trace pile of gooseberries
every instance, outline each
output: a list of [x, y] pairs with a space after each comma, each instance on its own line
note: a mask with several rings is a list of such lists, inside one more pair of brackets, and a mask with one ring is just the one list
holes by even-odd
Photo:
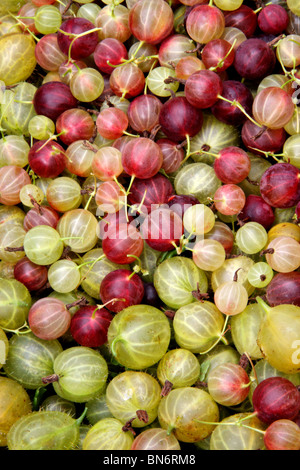
[[300, 70], [300, 0], [5, 0], [0, 4], [0, 447], [5, 450], [185, 451], [198, 454], [202, 450], [300, 450], [300, 123], [299, 100]]

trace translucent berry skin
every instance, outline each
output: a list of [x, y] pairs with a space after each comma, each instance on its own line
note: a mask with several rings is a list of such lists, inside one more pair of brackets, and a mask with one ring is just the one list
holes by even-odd
[[38, 208], [34, 207], [28, 211], [24, 219], [24, 229], [27, 231], [33, 227], [39, 225], [48, 225], [54, 228], [56, 228], [58, 221], [60, 217], [56, 211], [50, 207], [46, 206], [41, 206]]
[[262, 421], [269, 424], [279, 419], [288, 419], [293, 420], [299, 412], [300, 408], [300, 394], [294, 384], [287, 379], [282, 377], [277, 376], [275, 377], [271, 377], [264, 380], [258, 384], [253, 393], [252, 399], [254, 411], [257, 413], [257, 417]]
[[164, 104], [160, 112], [159, 122], [162, 127], [162, 130], [168, 138], [177, 142], [183, 141], [187, 135], [191, 137], [197, 134], [202, 127], [203, 121], [203, 116], [202, 111], [196, 108], [189, 103], [186, 98], [181, 96], [173, 98], [166, 102]]
[[117, 65], [121, 63], [123, 59], [126, 60], [128, 59], [128, 55], [127, 50], [123, 43], [117, 39], [113, 38], [105, 38], [99, 43], [97, 45], [94, 52], [94, 59], [95, 63], [100, 71], [107, 74], [111, 74], [114, 68], [107, 64], [108, 60], [112, 65]]
[[224, 11], [225, 21], [225, 27], [235, 27], [241, 30], [245, 34], [248, 39], [254, 34], [257, 24], [257, 16], [252, 8], [246, 5], [242, 4], [239, 8], [233, 11]]
[[172, 184], [167, 177], [160, 173], [158, 173], [152, 177], [148, 179], [135, 179], [131, 187], [130, 192], [128, 196], [128, 200], [131, 205], [138, 205], [142, 203], [149, 213], [154, 206], [158, 206], [162, 204], [166, 204], [168, 200], [174, 193], [174, 189]]
[[223, 12], [218, 8], [212, 5], [196, 5], [188, 14], [185, 25], [187, 33], [193, 40], [202, 44], [207, 44], [211, 40], [220, 38], [224, 30], [225, 26], [225, 18]]
[[135, 259], [140, 256], [144, 247], [144, 242], [141, 234], [134, 226], [126, 223], [119, 223], [115, 226], [112, 226], [108, 229], [102, 242], [103, 252], [109, 260], [117, 264], [129, 264], [137, 260]]
[[104, 308], [99, 309], [94, 305], [89, 305], [80, 308], [72, 317], [70, 327], [70, 332], [75, 341], [82, 346], [91, 347], [101, 347], [107, 340], [107, 331], [113, 317], [111, 313]]
[[264, 437], [264, 443], [267, 450], [300, 450], [300, 428], [294, 421], [282, 419], [274, 422], [269, 425], [265, 432]]
[[273, 165], [264, 172], [260, 181], [260, 190], [262, 198], [271, 206], [277, 208], [287, 208], [295, 206], [300, 201], [300, 170], [294, 166], [288, 163], [278, 163]]
[[35, 94], [33, 99], [33, 103], [36, 113], [40, 115], [43, 115], [54, 121], [58, 118], [61, 113], [69, 109], [76, 108], [78, 102], [76, 98], [72, 94], [70, 90], [69, 86], [61, 82], [53, 81], [45, 83], [38, 88]]
[[144, 295], [144, 286], [143, 282], [139, 276], [126, 269], [120, 269], [111, 272], [106, 275], [102, 281], [100, 287], [100, 296], [103, 303], [106, 303], [113, 299], [124, 299], [108, 303], [107, 307], [111, 312], [117, 313], [127, 307], [139, 304], [142, 302]]
[[63, 143], [67, 146], [74, 142], [78, 140], [89, 140], [93, 137], [95, 126], [94, 122], [92, 118], [89, 113], [83, 110], [79, 109], [69, 109], [71, 110], [64, 111], [58, 118], [56, 122], [56, 129], [57, 133], [61, 133], [60, 138]]
[[199, 202], [197, 198], [191, 195], [180, 195], [177, 194], [170, 196], [167, 202], [168, 206], [175, 212], [182, 217], [185, 211], [186, 210], [193, 205], [198, 204]]
[[141, 232], [145, 241], [152, 249], [163, 252], [174, 249], [174, 244], [178, 245], [181, 237], [184, 231], [182, 220], [180, 216], [175, 212], [166, 208], [159, 208], [151, 211], [144, 220], [141, 226]]
[[124, 64], [120, 67], [115, 67], [113, 71], [110, 75], [109, 81], [109, 85], [114, 94], [120, 97], [124, 97], [126, 99], [130, 99], [139, 95], [143, 91], [145, 84], [145, 77], [143, 72], [136, 66], [129, 62]]
[[33, 334], [40, 339], [52, 341], [57, 339], [64, 335], [69, 330], [71, 319], [71, 315], [64, 303], [60, 299], [43, 297], [34, 302], [29, 311], [28, 316], [28, 324]]
[[75, 60], [86, 58], [94, 52], [99, 40], [97, 31], [92, 32], [88, 34], [85, 34], [81, 37], [79, 37], [74, 40], [73, 34], [79, 35], [95, 28], [94, 24], [87, 20], [83, 18], [71, 18], [62, 23], [60, 30], [70, 34], [70, 36], [60, 31], [57, 34], [57, 38], [58, 44], [61, 50], [64, 54], [68, 55], [70, 46], [71, 46], [71, 58]]
[[257, 125], [250, 120], [246, 120], [242, 127], [241, 134], [242, 142], [249, 152], [260, 155], [264, 155], [263, 152], [271, 152], [278, 153], [281, 151], [287, 137], [287, 135], [284, 128], [276, 129], [264, 128], [262, 133], [262, 128]]
[[184, 149], [177, 145], [177, 143], [169, 139], [165, 138], [160, 138], [156, 142], [160, 147], [162, 151], [163, 155], [163, 163], [161, 168], [168, 174], [172, 173], [180, 169], [181, 164], [185, 157]]
[[28, 155], [28, 159], [30, 166], [34, 173], [42, 178], [56, 178], [66, 167], [67, 158], [66, 158], [63, 147], [56, 142], [36, 141], [31, 148]]
[[269, 86], [259, 91], [253, 101], [252, 112], [254, 119], [261, 125], [273, 129], [281, 129], [290, 122], [293, 116], [295, 107], [289, 92], [276, 86]]
[[259, 13], [257, 19], [259, 28], [266, 34], [278, 35], [284, 32], [287, 27], [289, 23], [289, 17], [287, 11], [280, 5], [275, 4], [273, 5], [269, 5], [262, 9]]
[[136, 178], [145, 179], [150, 178], [157, 174], [161, 167], [163, 162], [163, 156], [160, 147], [153, 141], [149, 138], [140, 137], [132, 140], [127, 143], [122, 153], [122, 163], [124, 170], [128, 175], [135, 176]]
[[144, 431], [139, 434], [135, 439], [130, 450], [180, 450], [180, 444], [172, 432], [169, 436], [166, 431], [161, 428], [152, 428]]
[[163, 105], [159, 98], [154, 95], [147, 94], [143, 94], [133, 99], [130, 104], [128, 110], [128, 118], [130, 126], [137, 132], [151, 131], [158, 124], [159, 116], [160, 111]]
[[214, 169], [218, 178], [225, 184], [237, 184], [243, 181], [248, 175], [250, 171], [251, 167], [251, 163], [248, 154], [243, 150], [237, 147], [233, 146], [228, 146], [230, 147], [223, 148], [220, 152], [214, 163]]
[[[241, 104], [245, 111], [250, 115], [252, 111], [253, 97], [251, 91], [242, 83], [238, 81], [234, 80], [227, 80], [223, 82], [223, 87], [221, 95], [225, 98], [231, 101], [235, 101]], [[244, 123], [247, 119], [246, 115], [237, 107], [234, 106], [230, 103], [219, 98], [213, 105], [211, 109], [212, 114], [219, 120], [227, 124], [236, 126]]]
[[224, 39], [214, 39], [204, 46], [201, 57], [201, 58], [207, 70], [211, 67], [216, 67], [216, 72], [219, 73], [225, 71], [232, 63], [234, 59], [234, 50], [229, 42]]
[[246, 198], [244, 193], [242, 189], [238, 185], [234, 184], [224, 184], [219, 187], [215, 193], [214, 197], [214, 201], [215, 207], [220, 213], [228, 216], [232, 215], [236, 215], [240, 213], [243, 208], [245, 204]]
[[249, 393], [249, 377], [245, 370], [238, 364], [224, 363], [217, 366], [209, 373], [207, 382], [208, 386], [208, 391], [216, 402], [225, 406], [234, 406], [243, 402], [247, 397]]
[[270, 229], [274, 222], [275, 216], [272, 207], [264, 201], [262, 197], [254, 194], [249, 194], [251, 195], [247, 196], [245, 204], [242, 210], [239, 214], [239, 219], [245, 222], [253, 221], [259, 223], [266, 228], [266, 230]]
[[214, 105], [219, 96], [222, 92], [223, 88], [222, 80], [220, 78], [218, 74], [210, 70], [202, 70], [192, 74], [187, 80], [185, 84], [185, 94], [186, 98], [191, 105], [197, 108], [202, 109], [209, 108]]
[[96, 122], [97, 129], [99, 134], [103, 137], [110, 140], [114, 140], [118, 138], [122, 137], [123, 133], [128, 127], [128, 119], [126, 113], [122, 110], [117, 108], [111, 107], [101, 111], [98, 116]]
[[300, 307], [300, 272], [294, 271], [296, 272], [284, 273], [280, 273], [276, 274], [267, 287], [266, 296], [268, 304], [272, 307], [282, 304], [292, 304]]
[[143, 41], [152, 44], [158, 44], [172, 32], [174, 19], [172, 10], [170, 6], [161, 0], [147, 0], [141, 3], [136, 2], [129, 11], [129, 26], [132, 33], [139, 41]]
[[276, 63], [276, 58], [274, 53], [270, 46], [262, 39], [256, 38], [250, 38], [240, 44], [236, 51], [233, 65], [237, 73], [242, 77], [249, 80], [254, 80], [263, 78], [272, 72]]
[[25, 257], [21, 259], [15, 264], [14, 269], [14, 275], [15, 279], [25, 285], [29, 291], [35, 291], [43, 287], [46, 283], [48, 279], [48, 271], [46, 266], [37, 265], [33, 263], [25, 256]]

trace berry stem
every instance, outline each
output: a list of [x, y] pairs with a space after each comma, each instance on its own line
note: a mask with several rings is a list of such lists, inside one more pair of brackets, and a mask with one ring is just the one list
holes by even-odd
[[[65, 3], [65, 7], [61, 14], [62, 14], [62, 16], [66, 14], [66, 13], [69, 9], [71, 6], [73, 2], [73, 0], [67, 0], [66, 5]], [[61, 3], [62, 5], [64, 4], [62, 3]]]
[[92, 152], [97, 153], [98, 149], [94, 147], [91, 143], [86, 140], [83, 141], [83, 146], [89, 150], [94, 151]]
[[237, 426], [248, 427], [246, 428], [251, 429], [263, 434], [266, 432], [261, 430], [244, 424], [244, 421], [248, 420], [258, 415], [254, 412], [242, 418], [240, 418], [235, 422], [225, 422], [227, 423], [221, 422], [216, 422], [204, 421], [196, 419], [192, 420], [200, 424], [214, 425], [216, 426], [220, 425], [227, 426]]
[[[64, 134], [65, 132], [63, 131], [59, 133], [60, 134], [50, 136], [42, 145], [42, 146], [38, 148], [37, 152], [41, 151], [49, 142], [53, 140], [57, 140], [57, 136], [58, 138], [59, 136]], [[55, 150], [57, 150], [56, 147]]]
[[273, 248], [270, 248], [266, 249], [262, 251], [261, 250], [260, 256], [262, 256], [266, 254], [274, 254], [275, 250]]
[[80, 426], [85, 417], [88, 410], [87, 406], [86, 408], [85, 406], [84, 410], [79, 418], [78, 419], [77, 418], [75, 422], [76, 426]]
[[168, 395], [172, 389], [173, 385], [170, 381], [166, 380], [163, 387], [161, 391], [161, 397], [164, 397]]
[[[22, 25], [22, 27], [27, 31], [25, 32], [29, 33], [36, 42], [39, 42], [40, 39], [32, 32], [26, 23], [22, 22], [21, 19], [22, 17], [20, 16], [16, 16], [14, 15], [10, 12], [7, 13], [16, 20], [18, 24]], [[23, 17], [24, 20], [25, 19], [29, 19], [32, 17]]]
[[92, 318], [95, 318], [95, 314], [97, 310], [104, 308], [108, 305], [115, 302], [120, 301], [124, 302], [127, 300], [124, 298], [114, 298], [110, 300], [103, 304], [99, 304], [95, 309], [92, 314]]
[[141, 136], [137, 134], [133, 134], [128, 132], [124, 130], [123, 133], [123, 134], [127, 136], [137, 138]]
[[137, 260], [138, 262], [138, 267], [136, 264], [133, 268], [133, 273], [129, 276], [129, 280], [135, 273], [141, 272], [144, 275], [148, 275], [149, 273], [150, 272], [142, 268], [142, 264], [140, 258], [135, 255], [131, 254], [130, 254], [125, 255], [129, 258], [133, 258]]
[[76, 301], [72, 302], [73, 303], [66, 304], [66, 309], [69, 310], [74, 307], [78, 306], [80, 307], [88, 304], [88, 302], [86, 298], [84, 297], [82, 297]]
[[243, 269], [242, 268], [238, 268], [235, 272], [233, 277], [233, 281], [236, 282], [238, 281], [238, 274], [239, 270]]
[[90, 194], [89, 198], [84, 208], [84, 210], [88, 210], [89, 205], [91, 202], [92, 198], [96, 195], [97, 189], [97, 183], [96, 178], [93, 174], [94, 178], [94, 189]]
[[25, 251], [23, 246], [19, 247], [5, 247], [4, 250], [8, 252], [14, 252]]
[[94, 32], [100, 31], [103, 28], [93, 28], [89, 30], [81, 33], [79, 34], [75, 34], [67, 32], [61, 29], [58, 29], [59, 32], [65, 35], [73, 38], [70, 44], [68, 51], [68, 62], [71, 62], [72, 60], [71, 53], [72, 47], [76, 39], [83, 37]]
[[47, 388], [45, 387], [38, 387], [40, 388], [36, 389], [34, 397], [32, 403], [32, 407], [33, 411], [38, 411], [43, 396], [47, 390]]
[[232, 100], [234, 101], [225, 98], [221, 95], [218, 95], [218, 99], [220, 99], [231, 104], [232, 106], [236, 107], [253, 123], [257, 126], [260, 127], [262, 127], [262, 125], [257, 122], [248, 114], [240, 103], [235, 100]]
[[167, 435], [170, 436], [173, 431], [174, 429], [175, 431], [176, 427], [177, 426], [170, 424], [167, 429]]
[[196, 151], [190, 153], [190, 155], [196, 154], [198, 153], [202, 153], [213, 156], [213, 157], [218, 158], [219, 158], [219, 155], [206, 150], [201, 147], [201, 148], [196, 150]]
[[79, 265], [79, 268], [87, 264], [91, 264], [91, 265], [88, 270], [84, 277], [83, 278], [82, 277], [80, 282], [83, 282], [86, 278], [89, 273], [92, 269], [95, 264], [99, 261], [100, 261], [107, 256], [104, 254], [95, 260], [86, 262]]
[[[136, 56], [138, 52], [145, 43], [145, 41], [140, 41], [136, 49], [133, 53], [130, 59], [122, 59], [122, 62], [119, 64], [112, 64], [107, 61], [107, 64], [112, 67], [119, 67], [126, 64], [136, 61]], [[146, 60], [149, 58], [153, 58], [151, 56], [147, 57], [142, 56], [141, 58], [140, 56], [140, 61]], [[158, 57], [159, 56], [153, 56], [153, 57]]]
[[257, 302], [263, 309], [267, 314], [270, 313], [271, 309], [271, 307], [265, 302], [264, 301], [261, 297], [257, 296], [259, 297], [256, 297], [256, 300]]
[[226, 54], [222, 59], [220, 59], [217, 65], [213, 67], [210, 67], [209, 70], [214, 71], [216, 71], [218, 68], [223, 67], [225, 59], [228, 57], [234, 48], [235, 45], [237, 41], [237, 39], [235, 39], [232, 44], [230, 48]]
[[220, 333], [219, 337], [213, 345], [205, 351], [199, 353], [201, 354], [199, 355], [203, 355], [208, 353], [209, 352], [221, 341], [225, 344], [228, 344], [228, 342], [224, 336], [227, 330], [226, 331], [227, 324], [229, 320], [229, 315], [226, 315], [226, 317], [221, 334]]
[[125, 423], [126, 424], [122, 427], [122, 431], [126, 432], [130, 431], [135, 437], [136, 433], [133, 429], [131, 423], [132, 425], [133, 420], [137, 418], [133, 418], [131, 419]]
[[31, 331], [27, 323], [27, 321], [25, 321], [23, 325], [17, 329], [14, 330], [1, 327], [4, 331], [13, 333], [17, 335], [18, 336], [24, 334], [30, 333]]
[[181, 145], [176, 147], [178, 148], [182, 148], [180, 146], [184, 146], [186, 145], [186, 155], [184, 159], [182, 160], [180, 164], [181, 166], [189, 159], [192, 154], [196, 153], [198, 152], [191, 152], [191, 148], [190, 137], [189, 135], [185, 135], [186, 139], [180, 144]]
[[127, 343], [126, 342], [122, 337], [117, 336], [112, 342], [110, 347], [112, 355], [115, 357], [117, 356], [116, 351], [116, 344], [119, 342]]
[[42, 378], [41, 380], [43, 384], [48, 384], [56, 382], [60, 381], [59, 380], [59, 376], [57, 374], [53, 374]]
[[79, 269], [84, 266], [88, 264], [91, 264], [92, 262], [92, 266], [98, 261], [99, 261], [104, 258], [105, 258], [105, 255], [104, 254], [102, 255], [98, 258], [97, 259], [92, 261], [93, 260], [87, 261], [85, 262], [79, 265], [78, 264], [78, 269]]
[[149, 420], [149, 418], [147, 412], [144, 410], [137, 410], [136, 413], [137, 418], [141, 421], [147, 424]]
[[[276, 157], [281, 156], [286, 156], [283, 154], [275, 154], [272, 152], [263, 151], [263, 150], [257, 148], [251, 147], [249, 145], [249, 149], [251, 149], [255, 150], [264, 154], [267, 159], [270, 155], [275, 160], [278, 162], [280, 162], [280, 160]], [[257, 136], [254, 137], [257, 138]], [[264, 131], [266, 130], [265, 128]], [[258, 136], [259, 138], [259, 133]]]
[[141, 213], [141, 209], [144, 203], [147, 192], [147, 188], [144, 192], [142, 199], [140, 203], [136, 209], [134, 204], [133, 206], [130, 206], [131, 209], [137, 213]]

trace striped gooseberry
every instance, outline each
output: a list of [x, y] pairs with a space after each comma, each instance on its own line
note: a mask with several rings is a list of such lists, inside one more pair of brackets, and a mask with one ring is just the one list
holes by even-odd
[[70, 326], [71, 320], [71, 314], [65, 305], [61, 300], [53, 298], [54, 299], [46, 298], [41, 298], [34, 302], [29, 311], [28, 316], [28, 323], [31, 330], [35, 336], [45, 340], [54, 340], [61, 337], [62, 335], [66, 333]]
[[[7, 436], [7, 444], [9, 450], [74, 450], [79, 440], [79, 425], [83, 418], [76, 420], [67, 413], [59, 411], [46, 411], [40, 410], [28, 414], [22, 417], [11, 427]], [[59, 434], [56, 429], [60, 430]]]
[[180, 347], [188, 350], [195, 354], [205, 352], [219, 342], [223, 337], [223, 330], [225, 323], [225, 317], [218, 309], [214, 303], [209, 301], [203, 300], [205, 301], [196, 301], [190, 304], [185, 305], [176, 310], [173, 323], [175, 341]]
[[153, 365], [161, 359], [166, 352], [169, 345], [171, 335], [169, 321], [163, 312], [155, 307], [147, 305], [141, 304], [128, 307], [122, 310], [115, 315], [108, 329], [108, 341], [109, 347], [115, 359], [122, 365], [128, 368], [137, 370], [144, 369]]
[[42, 380], [44, 384], [51, 383], [56, 393], [61, 397], [76, 403], [80, 403], [85, 402], [97, 395], [105, 386], [108, 376], [108, 366], [106, 361], [99, 352], [91, 348], [83, 346], [74, 346], [64, 350], [54, 359], [53, 366], [53, 373], [50, 377], [45, 375]]
[[224, 406], [234, 406], [243, 402], [247, 397], [249, 393], [251, 381], [246, 371], [239, 364], [223, 363], [213, 369], [208, 376], [207, 384], [209, 393], [216, 402]]
[[194, 301], [193, 291], [199, 290], [200, 293], [205, 294], [208, 288], [208, 280], [205, 272], [196, 266], [192, 259], [178, 256], [174, 256], [173, 258], [167, 259], [158, 265], [154, 272], [153, 280], [155, 288], [160, 298], [168, 307], [176, 309], [189, 304]]
[[165, 397], [162, 398], [158, 410], [158, 419], [161, 427], [171, 433], [172, 431], [174, 435], [179, 441], [186, 442], [195, 442], [205, 438], [211, 434], [215, 426], [210, 424], [204, 424], [205, 421], [210, 422], [218, 422], [219, 418], [219, 410], [218, 406], [208, 392], [194, 387], [182, 387], [173, 390]]
[[[220, 425], [217, 425], [211, 435], [210, 444], [210, 450], [255, 450], [264, 448], [263, 432], [266, 427], [259, 419], [250, 412], [242, 412], [240, 413], [236, 413], [229, 416], [220, 421]], [[239, 425], [241, 420], [245, 420], [244, 423], [246, 426]]]
[[[107, 405], [114, 417], [118, 419], [124, 424], [131, 420], [131, 426], [140, 428], [150, 424], [157, 418], [157, 412], [161, 397], [161, 388], [157, 380], [148, 373], [139, 371], [126, 371], [114, 377], [109, 383], [106, 390], [106, 397]], [[143, 417], [139, 415], [139, 411], [146, 412]], [[125, 389], [128, 394], [123, 394]], [[132, 418], [135, 418], [132, 422]]]
[[0, 404], [1, 415], [0, 422], [0, 443], [1, 447], [7, 446], [7, 434], [14, 423], [25, 415], [32, 412], [32, 404], [28, 393], [23, 386], [13, 379], [5, 377], [0, 377], [0, 395], [1, 399]]
[[91, 427], [85, 437], [82, 446], [83, 450], [118, 450], [116, 451], [125, 450], [130, 450], [134, 439], [133, 434], [129, 431], [127, 429], [123, 430], [124, 425], [117, 419], [112, 417], [108, 417], [100, 420]]
[[162, 386], [164, 386], [167, 381], [171, 383], [172, 388], [191, 386], [198, 380], [200, 373], [200, 365], [196, 356], [189, 350], [181, 348], [177, 348], [169, 351], [165, 354], [159, 362], [157, 368], [157, 376]]
[[[29, 290], [23, 283], [16, 279], [8, 279], [0, 278], [0, 328], [6, 328], [12, 330], [22, 327], [27, 319], [29, 310], [32, 304], [32, 298]], [[7, 301], [8, 296], [10, 300], [8, 306]]]
[[160, 428], [152, 428], [146, 430], [142, 432], [137, 436], [135, 438], [131, 447], [131, 450], [180, 450], [180, 446], [179, 442], [173, 434], [168, 434], [167, 431]]
[[35, 390], [43, 386], [42, 377], [53, 374], [53, 363], [55, 358], [64, 350], [58, 340], [44, 340], [37, 337], [30, 332], [23, 335], [13, 335], [9, 341], [9, 353], [3, 368], [7, 377], [15, 380], [28, 390]]

